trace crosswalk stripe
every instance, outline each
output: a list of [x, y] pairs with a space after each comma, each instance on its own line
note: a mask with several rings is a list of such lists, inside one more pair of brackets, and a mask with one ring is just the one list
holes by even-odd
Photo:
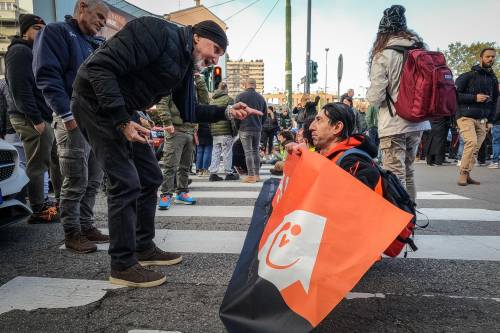
[[172, 206], [169, 210], [157, 210], [156, 216], [186, 217], [192, 216], [215, 217], [233, 217], [244, 218], [251, 217], [253, 212], [253, 206], [211, 206], [189, 205], [176, 204]]
[[123, 288], [120, 286], [113, 285], [105, 281], [100, 281], [77, 279], [66, 279], [18, 276], [0, 287], [0, 314], [16, 309], [30, 311], [39, 308], [66, 308], [86, 305], [99, 300], [106, 294], [106, 290], [111, 289]]
[[[253, 206], [222, 206], [182, 205], [178, 204], [173, 206], [170, 210], [157, 211], [157, 216], [166, 216], [187, 217], [192, 216], [215, 217], [230, 217], [251, 218], [253, 211]], [[489, 222], [500, 221], [500, 211], [484, 209], [452, 208], [420, 208], [416, 218], [419, 220], [444, 220], [467, 221], [480, 221]]]
[[[195, 198], [226, 198], [230, 199], [237, 198], [257, 198], [260, 192], [256, 191], [198, 191], [190, 191], [191, 196]], [[417, 199], [422, 200], [469, 200], [469, 198], [445, 192], [437, 191], [424, 191], [417, 193]]]
[[190, 195], [195, 198], [232, 198], [237, 198], [254, 199], [258, 197], [259, 193], [258, 191], [190, 191]]
[[263, 183], [262, 182], [252, 183], [243, 183], [240, 181], [223, 181], [219, 182], [199, 181], [198, 181], [191, 183], [190, 188], [233, 188], [238, 187], [245, 188], [249, 187], [254, 188], [258, 188], [262, 187]]
[[462, 196], [446, 192], [438, 191], [423, 191], [421, 192], [417, 192], [417, 199], [424, 200], [469, 200], [469, 198]]
[[[473, 236], [425, 235], [415, 235], [415, 242], [419, 249], [418, 251], [408, 253], [408, 258], [425, 259], [458, 260], [473, 260], [500, 261], [500, 236]], [[156, 229], [155, 244], [165, 251], [185, 253], [240, 254], [247, 231], [217, 231], [195, 230], [174, 230]], [[107, 251], [109, 244], [98, 244], [98, 250]], [[107, 229], [100, 229], [104, 232], [107, 233]]]
[[[266, 180], [270, 178], [279, 178], [282, 176], [276, 176], [268, 174], [260, 174], [260, 177], [262, 180]], [[190, 179], [198, 181], [199, 180], [208, 180], [208, 177], [204, 176], [205, 177], [201, 177], [199, 176], [194, 175], [189, 177]], [[221, 174], [220, 176], [223, 178], [224, 178], [224, 175]], [[246, 176], [243, 176], [239, 178], [242, 178]]]

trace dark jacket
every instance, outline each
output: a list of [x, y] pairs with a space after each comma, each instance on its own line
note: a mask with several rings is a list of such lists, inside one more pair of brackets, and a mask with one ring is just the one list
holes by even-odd
[[213, 143], [213, 137], [211, 133], [210, 126], [210, 124], [206, 123], [200, 123], [198, 126], [197, 134], [198, 138], [198, 141], [199, 145], [212, 145]]
[[60, 22], [48, 24], [45, 28], [40, 31], [35, 41], [33, 49], [34, 58], [32, 66], [37, 86], [41, 90], [49, 107], [65, 121], [73, 119], [70, 109], [70, 101], [72, 93], [72, 87], [75, 77], [80, 66], [84, 61], [103, 41], [101, 37], [94, 37], [84, 35], [79, 28], [77, 22], [69, 16], [66, 16], [65, 22]]
[[111, 118], [114, 124], [130, 119], [130, 114], [139, 109], [147, 109], [159, 102], [162, 97], [172, 93], [173, 101], [179, 110], [181, 118], [187, 122], [211, 122], [225, 119], [225, 108], [211, 105], [197, 105], [196, 101], [192, 74], [194, 66], [192, 61], [193, 35], [191, 27], [179, 27], [162, 19], [151, 17], [141, 17], [127, 23], [125, 27], [117, 33], [82, 64], [74, 84], [75, 93], [87, 98], [97, 100], [100, 107], [98, 112]]
[[[459, 76], [456, 81], [456, 85], [458, 98], [458, 102], [457, 119], [461, 117], [467, 117], [477, 119], [482, 119], [487, 118], [489, 122], [493, 122], [495, 117], [496, 105], [499, 96], [498, 81], [494, 73], [491, 69], [485, 69], [478, 65], [474, 65], [470, 71]], [[481, 93], [491, 96], [491, 101], [480, 103], [476, 102], [476, 96]]]
[[278, 118], [278, 114], [276, 113], [274, 113], [274, 117], [272, 117], [268, 114], [266, 114], [266, 117], [263, 123], [263, 129], [269, 131], [275, 131], [279, 130]]
[[[369, 187], [374, 190], [380, 178], [380, 174], [374, 161], [363, 156], [354, 154], [345, 157], [341, 162], [340, 167]], [[366, 152], [374, 159], [377, 155], [377, 147], [364, 135], [356, 134], [340, 143], [331, 150], [325, 156], [335, 162], [340, 158], [341, 154], [345, 151], [352, 148], [357, 148]]]
[[496, 125], [500, 125], [500, 101], [497, 100], [496, 113], [495, 117], [495, 121], [494, 124]]
[[8, 51], [5, 57], [6, 77], [10, 92], [15, 105], [14, 109], [9, 110], [9, 114], [19, 114], [27, 117], [35, 125], [39, 124], [43, 121], [52, 122], [52, 112], [45, 102], [44, 98], [40, 90], [36, 86], [34, 76], [31, 67], [33, 60], [32, 43], [19, 37], [14, 37], [8, 48]]
[[280, 115], [280, 125], [281, 129], [287, 130], [292, 128], [292, 118], [290, 118], [290, 113], [288, 113], [285, 117], [285, 114], [283, 113], [281, 114]]
[[[266, 103], [262, 95], [257, 92], [252, 88], [248, 88], [243, 92], [238, 95], [235, 100], [236, 103], [240, 102], [244, 103], [250, 107], [262, 112], [265, 116], [267, 112]], [[241, 131], [260, 132], [262, 129], [262, 125], [265, 118], [260, 116], [252, 115], [243, 120], [239, 122], [239, 130]]]
[[304, 107], [305, 111], [305, 116], [304, 120], [309, 117], [315, 116], [317, 113], [317, 107], [319, 102], [319, 98], [315, 98], [314, 102], [312, 101], [307, 102]]

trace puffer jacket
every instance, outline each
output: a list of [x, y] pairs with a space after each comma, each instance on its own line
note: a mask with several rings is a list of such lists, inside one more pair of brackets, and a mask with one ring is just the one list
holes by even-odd
[[[174, 103], [171, 94], [161, 99], [159, 103], [157, 104], [157, 108], [160, 114], [160, 117], [164, 126], [169, 126], [173, 125], [176, 131], [178, 131], [190, 134], [194, 134], [197, 124], [184, 121], [181, 117], [179, 110]], [[201, 104], [207, 104], [208, 100], [208, 90], [205, 82], [200, 76], [196, 76], [195, 80], [197, 95], [198, 102]], [[166, 136], [168, 137], [171, 135], [167, 133]]]
[[147, 109], [159, 102], [162, 97], [172, 94], [173, 101], [179, 110], [182, 120], [190, 122], [215, 122], [226, 118], [225, 109], [214, 105], [206, 105], [196, 104], [196, 100], [192, 76], [194, 66], [192, 57], [193, 45], [193, 34], [191, 26], [179, 27], [165, 20], [153, 17], [145, 16], [131, 21], [85, 61], [80, 68], [73, 86], [75, 93], [85, 98], [96, 100], [99, 105], [98, 113], [109, 118], [115, 124], [130, 120], [130, 116], [137, 110]]
[[[413, 132], [429, 130], [431, 125], [428, 121], [418, 122], [410, 122], [398, 116], [397, 113], [393, 118], [390, 114], [386, 101], [387, 90], [391, 95], [392, 98], [396, 103], [399, 91], [400, 77], [403, 65], [403, 55], [395, 50], [385, 49], [374, 56], [370, 70], [370, 78], [371, 84], [367, 91], [367, 98], [370, 104], [379, 108], [378, 119], [378, 126], [379, 136], [383, 137]], [[407, 47], [414, 45], [417, 41], [416, 39], [409, 39], [396, 37], [389, 40], [387, 46], [393, 46], [395, 45]]]
[[[488, 119], [488, 122], [493, 123], [495, 119], [496, 105], [499, 96], [498, 81], [494, 73], [491, 69], [485, 69], [478, 65], [471, 67], [471, 71], [465, 73], [459, 76], [455, 82], [457, 90], [458, 100], [458, 106], [456, 118], [465, 117], [476, 119]], [[489, 102], [480, 103], [476, 102], [476, 96], [481, 93], [492, 97]]]
[[[232, 129], [230, 121], [226, 120], [222, 120], [211, 124], [210, 127], [212, 136], [232, 135]], [[227, 91], [221, 90], [216, 90], [213, 95], [210, 104], [219, 106], [224, 107], [234, 104], [234, 100], [228, 95]]]

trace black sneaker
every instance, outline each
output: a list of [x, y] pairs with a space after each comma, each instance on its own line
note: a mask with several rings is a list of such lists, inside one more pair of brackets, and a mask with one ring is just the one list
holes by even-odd
[[157, 265], [157, 266], [164, 265], [168, 266], [180, 263], [182, 260], [182, 256], [176, 253], [171, 253], [163, 251], [156, 246], [152, 249], [147, 251], [141, 252], [137, 252], [137, 257], [139, 262], [142, 266], [146, 266]]
[[216, 174], [211, 174], [208, 180], [212, 182], [217, 181], [224, 181], [222, 180], [224, 179]]
[[239, 175], [234, 173], [230, 173], [225, 176], [225, 180], [227, 181], [238, 180], [240, 179]]
[[109, 282], [113, 284], [131, 287], [140, 287], [144, 288], [158, 286], [162, 284], [167, 280], [164, 274], [143, 268], [140, 264], [136, 264], [122, 271], [112, 270], [109, 278]]

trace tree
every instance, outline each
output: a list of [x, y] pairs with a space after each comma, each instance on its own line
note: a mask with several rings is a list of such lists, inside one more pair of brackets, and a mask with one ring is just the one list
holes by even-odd
[[[464, 73], [470, 71], [472, 66], [479, 63], [479, 55], [482, 49], [489, 47], [492, 47], [496, 49], [498, 54], [500, 50], [495, 42], [477, 42], [469, 45], [456, 42], [448, 45], [448, 49], [444, 52], [448, 65], [453, 72], [455, 78]], [[500, 66], [498, 62], [494, 65], [493, 69], [497, 77], [500, 78]]]

